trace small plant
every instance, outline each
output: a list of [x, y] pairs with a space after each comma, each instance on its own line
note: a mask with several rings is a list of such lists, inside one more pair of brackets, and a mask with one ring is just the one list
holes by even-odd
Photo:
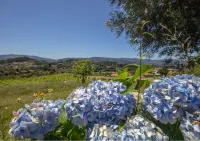
[[[152, 71], [152, 66], [150, 65], [142, 65], [140, 66], [134, 64], [132, 65], [131, 64], [126, 66], [125, 67], [121, 72], [116, 78], [114, 78], [115, 81], [119, 81], [123, 83], [125, 86], [126, 84], [126, 90], [123, 92], [122, 93], [128, 92], [141, 89], [141, 90], [149, 86], [150, 82], [147, 80], [140, 80], [139, 78], [144, 74]], [[138, 66], [138, 67], [135, 72], [134, 75], [130, 76], [128, 76], [129, 71], [128, 70], [128, 69], [130, 66]], [[131, 89], [133, 85], [133, 83], [134, 85], [136, 81], [135, 89]]]

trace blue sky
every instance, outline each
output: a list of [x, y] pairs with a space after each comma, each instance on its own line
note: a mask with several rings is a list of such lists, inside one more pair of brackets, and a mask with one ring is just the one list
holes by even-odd
[[105, 0], [0, 0], [0, 54], [18, 54], [35, 55], [43, 57], [47, 57], [57, 59], [67, 57], [92, 57], [96, 56], [103, 57], [130, 57], [132, 58], [137, 57], [137, 53], [127, 42], [124, 36], [117, 38], [105, 25], [105, 20], [109, 18], [109, 13], [111, 10], [109, 3]]

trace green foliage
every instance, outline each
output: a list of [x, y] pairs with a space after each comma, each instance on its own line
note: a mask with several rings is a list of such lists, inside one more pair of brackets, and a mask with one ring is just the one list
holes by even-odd
[[94, 61], [92, 63], [95, 68], [95, 72], [101, 72], [99, 73], [110, 72], [116, 72], [118, 68], [119, 69], [121, 69], [126, 65], [122, 62], [116, 62], [115, 60], [111, 61], [113, 60], [109, 61], [96, 61], [98, 62]]
[[[147, 80], [140, 80], [142, 81], [138, 80], [138, 79], [140, 75], [140, 67], [137, 68], [134, 75], [129, 77], [128, 74], [128, 67], [130, 66], [126, 66], [121, 72], [121, 74], [120, 74], [113, 80], [118, 81], [119, 81], [123, 83], [125, 86], [126, 84], [127, 89], [123, 92], [121, 93], [123, 94], [128, 92], [131, 91], [131, 86], [132, 86], [134, 82], [136, 82], [136, 86], [135, 88], [136, 90], [143, 89], [144, 89], [149, 86], [150, 82]], [[150, 65], [141, 65], [141, 75], [146, 74], [144, 73], [151, 72], [152, 70], [152, 66]]]
[[144, 89], [150, 86], [150, 81], [146, 80], [137, 80], [136, 87], [135, 85], [135, 90], [139, 90], [140, 88], [140, 92], [144, 92]]
[[200, 2], [199, 0], [166, 0], [162, 1], [158, 0], [107, 0], [113, 5], [113, 9], [110, 15], [110, 19], [106, 22], [107, 26], [119, 36], [124, 33], [129, 40], [131, 44], [140, 43], [137, 39], [141, 39], [141, 31], [139, 27], [143, 24], [143, 20], [149, 22], [142, 28], [144, 29], [142, 38], [143, 42], [143, 51], [147, 53], [158, 53], [161, 55], [174, 55], [187, 54], [197, 52], [200, 50], [199, 46], [200, 44], [200, 14], [199, 16], [200, 8], [199, 6]]
[[67, 118], [68, 120], [67, 115], [64, 108], [65, 102], [62, 106], [61, 114], [60, 115], [58, 119], [58, 120], [60, 124], [65, 124], [63, 123], [67, 122]]
[[122, 132], [122, 131], [126, 124], [126, 121], [125, 120], [121, 120], [119, 124], [117, 130], [119, 131], [117, 132]]
[[168, 70], [166, 67], [161, 68], [158, 72], [160, 75], [161, 73], [161, 75], [166, 77], [169, 71]]
[[85, 139], [86, 127], [76, 126], [69, 121], [67, 117], [66, 110], [65, 112], [64, 105], [66, 104], [63, 104], [62, 107], [62, 109], [59, 119], [58, 119], [60, 124], [55, 130], [49, 133], [45, 136], [45, 140], [83, 140]]
[[114, 78], [114, 81], [118, 81], [124, 83], [122, 84], [126, 85], [127, 89], [123, 92], [121, 93], [123, 94], [128, 92], [129, 90], [130, 92], [130, 87], [131, 87], [134, 81], [133, 77], [128, 77], [128, 66], [124, 68], [118, 76]]
[[125, 82], [127, 79], [128, 75], [128, 71], [126, 70], [127, 71], [122, 71], [122, 73], [117, 76], [114, 80], [116, 81]]
[[[122, 69], [123, 70], [118, 69], [117, 72], [118, 76], [119, 75], [124, 72], [135, 72], [139, 65], [135, 64], [129, 64], [125, 65]], [[127, 73], [127, 75], [128, 75], [128, 74]]]
[[88, 75], [92, 74], [92, 73], [94, 70], [94, 68], [89, 60], [79, 60], [81, 61], [77, 61], [73, 64], [72, 71], [75, 76], [81, 79], [81, 83], [84, 84]]
[[144, 74], [152, 71], [152, 66], [150, 65], [143, 65], [142, 64], [141, 69], [140, 71], [140, 67], [138, 67], [134, 75], [134, 79], [136, 79], [140, 77], [140, 72], [141, 70], [141, 75], [143, 75]]
[[69, 121], [67, 121], [65, 122], [58, 127], [58, 128], [53, 131], [49, 133], [45, 136], [45, 140], [83, 140], [85, 139], [86, 127], [76, 126]]
[[136, 68], [140, 65], [136, 64], [126, 64], [128, 65], [124, 66], [124, 68], [128, 68], [130, 70], [131, 67]]

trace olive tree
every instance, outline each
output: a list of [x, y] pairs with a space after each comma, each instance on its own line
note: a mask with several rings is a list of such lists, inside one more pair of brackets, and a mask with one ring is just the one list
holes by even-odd
[[[136, 39], [140, 38], [141, 40], [140, 28], [138, 28], [143, 21], [149, 22], [143, 27], [143, 33], [147, 33], [142, 35], [143, 48], [143, 52], [152, 54], [157, 53], [161, 55], [172, 56], [187, 56], [191, 54], [200, 52], [200, 1], [198, 0], [107, 0], [113, 6], [113, 10], [110, 14], [110, 18], [106, 22], [107, 26], [119, 36], [124, 33], [131, 44], [137, 44], [141, 42]], [[154, 38], [153, 38], [147, 34], [152, 34]]]

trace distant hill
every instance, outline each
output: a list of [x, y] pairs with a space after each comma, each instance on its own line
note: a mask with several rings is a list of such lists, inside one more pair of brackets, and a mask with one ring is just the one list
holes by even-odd
[[[139, 61], [141, 61], [137, 58], [111, 58], [97, 57], [92, 57], [91, 60], [94, 61], [109, 61], [116, 62], [120, 64], [129, 64], [133, 63], [135, 64], [139, 64]], [[154, 60], [144, 59], [143, 58], [142, 63], [147, 64], [152, 64], [161, 65], [163, 64], [163, 60]]]
[[[88, 59], [94, 62], [101, 62], [106, 61], [115, 62], [119, 64], [139, 64], [139, 59], [137, 58], [116, 58], [100, 57], [92, 57], [90, 58], [67, 58], [57, 60], [59, 61], [64, 61], [73, 59], [78, 60], [84, 59]], [[151, 64], [155, 66], [160, 66], [162, 65], [164, 60], [155, 60], [143, 59], [142, 62], [144, 64]]]
[[23, 57], [27, 57], [35, 60], [42, 61], [53, 62], [57, 61], [56, 60], [48, 58], [38, 57], [38, 56], [24, 55], [8, 54], [9, 55], [0, 55], [0, 60], [5, 60], [9, 59]]
[[[101, 62], [106, 61], [115, 62], [119, 64], [130, 64], [132, 63], [139, 64], [139, 59], [137, 58], [115, 58], [103, 57], [99, 57], [83, 58], [66, 58], [55, 60], [55, 59], [39, 57], [38, 56], [24, 55], [9, 54], [7, 55], [0, 55], [0, 60], [5, 60], [13, 58], [23, 57], [27, 57], [35, 60], [41, 61], [52, 62], [56, 62], [70, 60], [77, 60], [88, 59], [94, 62]], [[142, 62], [144, 64], [151, 64], [155, 66], [160, 66], [162, 65], [164, 60], [155, 60], [143, 59]]]

